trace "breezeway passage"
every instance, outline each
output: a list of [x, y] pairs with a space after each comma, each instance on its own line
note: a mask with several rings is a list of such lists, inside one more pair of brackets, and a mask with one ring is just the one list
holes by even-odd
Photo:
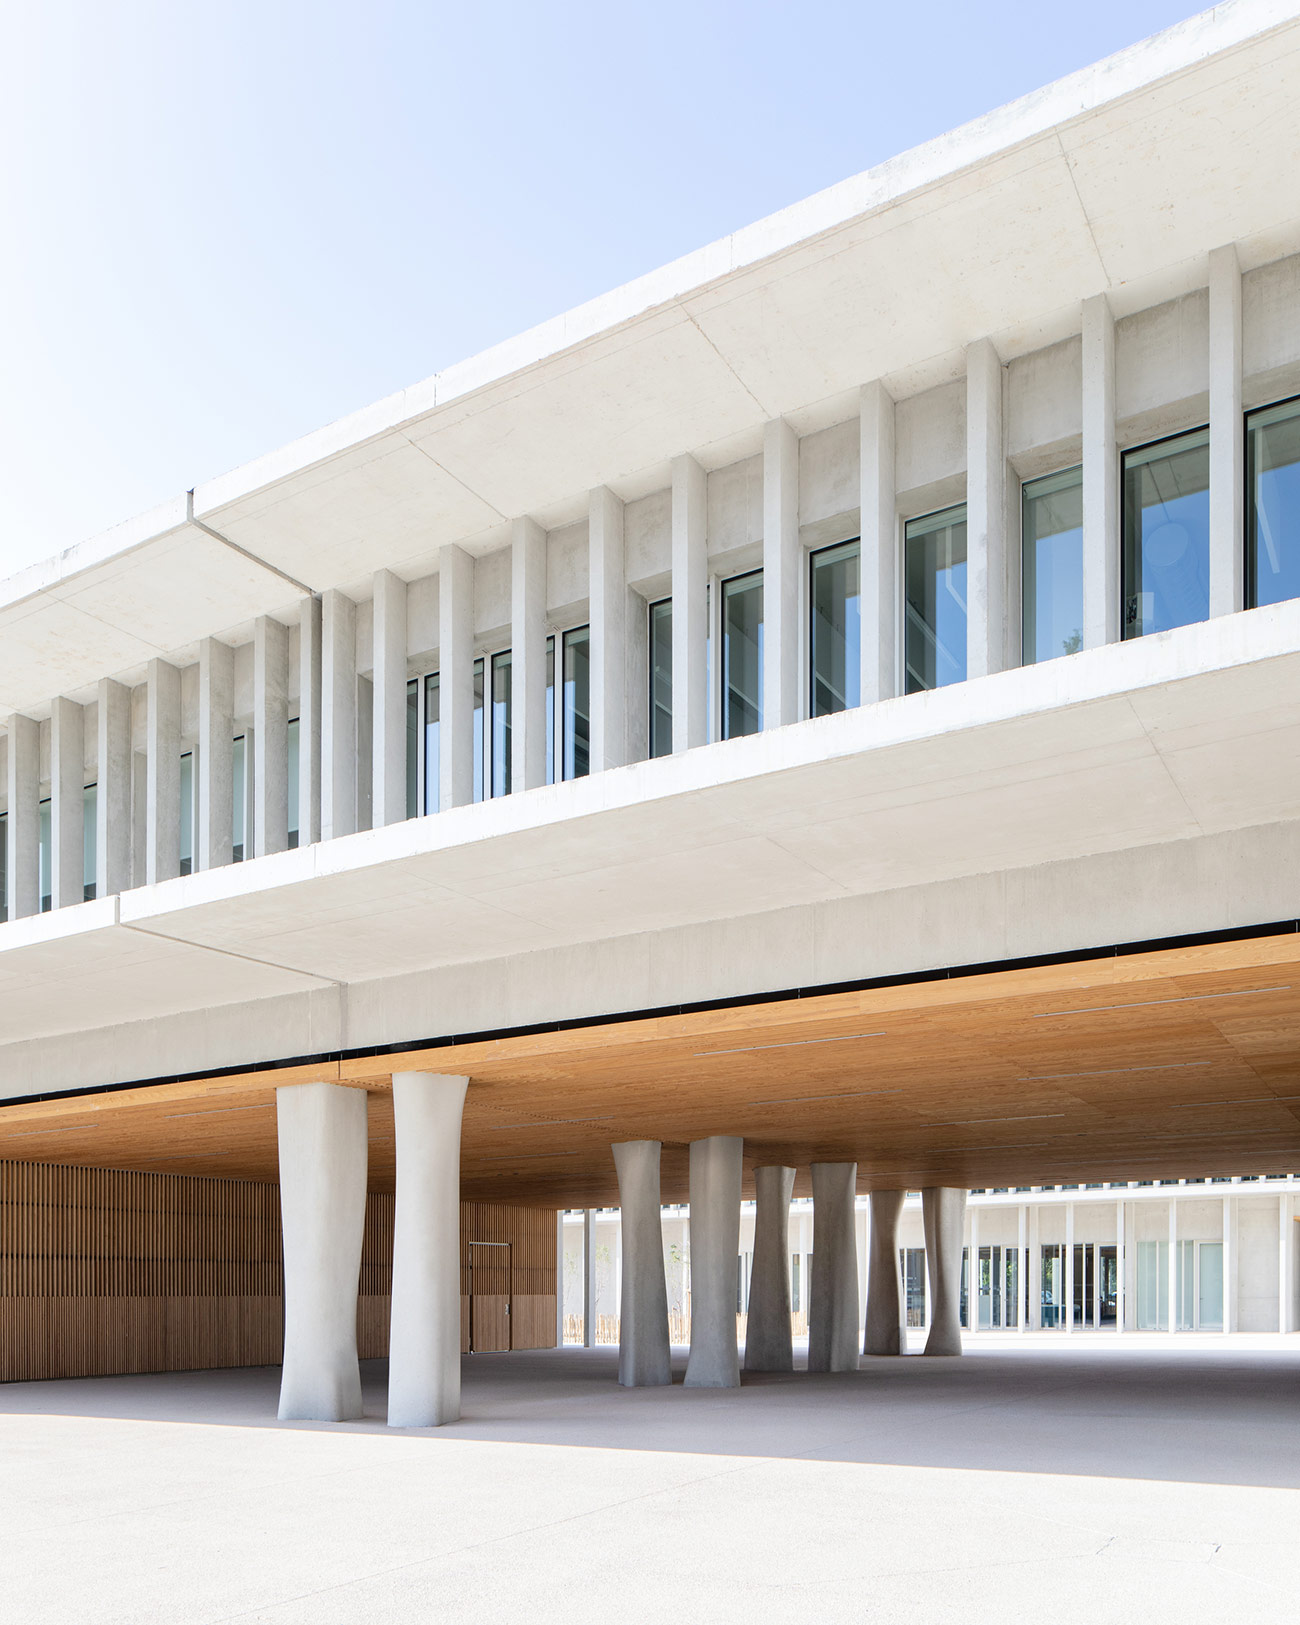
[[396, 1434], [385, 1428], [383, 1364], [364, 1364], [366, 1420], [329, 1428], [273, 1422], [277, 1369], [10, 1385], [0, 1404], [0, 1519], [5, 1530], [5, 1617], [25, 1625], [220, 1625], [237, 1620], [277, 1625], [404, 1625], [411, 1620], [585, 1622], [845, 1620], [1007, 1621], [1044, 1611], [1067, 1625], [1175, 1617], [1188, 1625], [1291, 1624], [1300, 1569], [1294, 1533], [1300, 1508], [1300, 1337], [1149, 1339], [1076, 1338], [1071, 1345], [993, 1336], [973, 1341], [964, 1360], [865, 1360], [859, 1373], [748, 1378], [740, 1391], [693, 1390], [669, 1389], [618, 1389], [613, 1349], [466, 1357], [463, 1420], [437, 1430]]

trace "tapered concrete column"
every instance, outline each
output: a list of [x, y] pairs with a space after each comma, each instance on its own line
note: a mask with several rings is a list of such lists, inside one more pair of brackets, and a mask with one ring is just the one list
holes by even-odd
[[147, 688], [146, 826], [145, 839], [146, 882], [151, 884], [179, 875], [180, 851], [180, 671], [165, 661], [156, 658], [148, 663]]
[[742, 1174], [743, 1140], [738, 1137], [717, 1136], [690, 1143], [691, 1340], [684, 1385], [706, 1387], [738, 1387], [740, 1382], [736, 1319], [739, 1210]]
[[900, 1355], [906, 1353], [906, 1331], [901, 1278], [898, 1232], [906, 1194], [903, 1190], [877, 1191], [870, 1192], [870, 1250], [863, 1352], [869, 1355]]
[[355, 632], [355, 602], [345, 594], [334, 589], [322, 595], [321, 716], [321, 838], [326, 840], [355, 832], [357, 825], [357, 746]]
[[1214, 616], [1241, 610], [1244, 600], [1243, 516], [1244, 510], [1244, 442], [1242, 412], [1242, 278], [1235, 245], [1230, 244], [1212, 251], [1209, 257], [1209, 615]]
[[372, 744], [372, 827], [379, 828], [407, 818], [407, 584], [389, 570], [379, 570], [373, 577], [373, 721]]
[[899, 552], [895, 484], [895, 404], [883, 385], [878, 380], [863, 387], [860, 398], [860, 511], [861, 697], [863, 705], [895, 696], [898, 691], [897, 624], [898, 620], [897, 577]]
[[589, 494], [590, 716], [590, 760], [592, 773], [624, 764], [627, 758], [627, 589], [625, 572], [623, 503], [606, 487], [598, 487]]
[[445, 809], [472, 803], [474, 791], [473, 618], [474, 562], [471, 556], [455, 545], [446, 545], [439, 552], [440, 693], [440, 808]]
[[132, 833], [131, 818], [132, 770], [130, 689], [110, 679], [101, 679], [97, 693], [96, 893], [98, 899], [120, 893], [130, 885]]
[[1083, 642], [1086, 649], [1117, 641], [1120, 635], [1120, 604], [1118, 459], [1115, 424], [1115, 353], [1114, 320], [1106, 295], [1100, 294], [1085, 301], [1082, 308], [1082, 374]]
[[707, 641], [707, 476], [698, 462], [686, 454], [672, 461], [672, 681], [673, 749], [676, 753], [708, 742]]
[[763, 662], [763, 725], [766, 730], [800, 720], [799, 652], [801, 644], [799, 622], [801, 548], [799, 542], [799, 441], [790, 423], [778, 418], [764, 425], [763, 452]]
[[284, 1354], [279, 1412], [281, 1420], [344, 1421], [362, 1415], [356, 1331], [358, 1281], [364, 1233], [367, 1174], [367, 1098], [364, 1091], [324, 1082], [280, 1087], [276, 1090], [284, 1264]]
[[967, 675], [972, 678], [1003, 670], [1007, 664], [1008, 610], [1005, 503], [1006, 470], [1003, 443], [1003, 368], [992, 343], [986, 338], [967, 348], [967, 578], [968, 624]]
[[84, 901], [85, 870], [84, 817], [84, 713], [81, 706], [63, 696], [52, 701], [50, 739], [51, 816], [51, 906], [55, 909]]
[[621, 1299], [619, 1345], [619, 1384], [628, 1387], [670, 1385], [671, 1363], [660, 1200], [660, 1143], [651, 1140], [617, 1143], [612, 1148], [619, 1184], [621, 1215]]
[[253, 817], [254, 851], [257, 856], [283, 851], [288, 848], [288, 766], [287, 743], [288, 703], [288, 629], [272, 617], [259, 617], [254, 626], [254, 728]]
[[512, 682], [511, 777], [514, 790], [532, 789], [546, 783], [546, 614], [547, 536], [536, 520], [526, 517], [514, 521], [512, 545]]
[[584, 1346], [590, 1348], [596, 1346], [596, 1210], [586, 1209], [584, 1213], [583, 1238], [583, 1278], [584, 1284], [583, 1307]]
[[461, 1124], [468, 1077], [399, 1071], [392, 1076], [396, 1156], [396, 1190], [389, 1363], [388, 1424], [397, 1427], [436, 1427], [459, 1418], [461, 1310], [459, 1209]]
[[855, 1217], [856, 1163], [813, 1163], [811, 1168], [813, 1187], [813, 1258], [811, 1276], [808, 1370], [819, 1372], [855, 1371], [858, 1367], [858, 1332], [859, 1312]]
[[38, 914], [41, 905], [39, 863], [40, 817], [39, 810], [39, 724], [32, 718], [16, 714], [9, 717], [7, 725], [7, 891], [8, 919], [13, 920]]
[[789, 1213], [795, 1170], [789, 1167], [767, 1166], [755, 1168], [756, 1204], [754, 1242], [745, 1343], [744, 1369], [748, 1371], [793, 1371], [790, 1286]]
[[923, 1218], [931, 1307], [930, 1328], [924, 1351], [928, 1355], [960, 1355], [962, 1351], [960, 1316], [960, 1292], [966, 1197], [965, 1189], [942, 1187], [922, 1190]]
[[232, 862], [233, 760], [233, 648], [218, 639], [204, 639], [199, 646], [199, 690], [197, 816], [198, 833], [197, 866], [202, 870], [223, 866]]
[[299, 847], [319, 842], [321, 829], [322, 621], [322, 600], [314, 595], [303, 600], [300, 608], [299, 629], [298, 793]]

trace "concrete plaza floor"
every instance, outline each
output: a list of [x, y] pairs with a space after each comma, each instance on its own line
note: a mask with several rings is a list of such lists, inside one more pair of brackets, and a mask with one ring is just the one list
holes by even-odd
[[366, 1365], [366, 1420], [339, 1427], [274, 1422], [278, 1369], [18, 1384], [0, 1388], [0, 1616], [7, 1625], [213, 1625], [230, 1620], [298, 1625], [440, 1621], [711, 1625], [715, 1622], [890, 1621], [1289, 1622], [1300, 1616], [1300, 1338], [1048, 1336], [979, 1335], [963, 1360], [865, 1360], [859, 1374], [749, 1378], [738, 1393], [682, 1389], [652, 1390], [618, 1390], [613, 1349], [467, 1357], [463, 1421], [444, 1430], [390, 1433], [383, 1424], [383, 1363]]

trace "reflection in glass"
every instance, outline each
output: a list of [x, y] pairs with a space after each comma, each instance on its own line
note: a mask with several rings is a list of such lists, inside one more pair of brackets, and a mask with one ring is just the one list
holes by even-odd
[[300, 730], [298, 718], [291, 718], [287, 725], [287, 834], [289, 849], [296, 849], [300, 843]]
[[233, 741], [232, 750], [232, 857], [235, 862], [243, 861], [245, 854], [247, 784], [246, 736], [239, 736]]
[[668, 598], [649, 605], [650, 758], [655, 758], [672, 753], [673, 714], [672, 671], [672, 599]]
[[555, 780], [555, 637], [552, 633], [547, 639], [546, 649], [546, 784], [553, 784]]
[[1131, 638], [1205, 620], [1209, 611], [1208, 431], [1200, 430], [1126, 453], [1123, 460], [1123, 637]]
[[1022, 660], [1027, 665], [1078, 652], [1082, 647], [1082, 469], [1077, 467], [1023, 484], [1022, 493], [1022, 590], [1023, 612]]
[[6, 922], [8, 918], [8, 864], [7, 841], [7, 813], [0, 813], [0, 922]]
[[913, 693], [965, 680], [967, 669], [967, 514], [965, 504], [908, 521], [905, 530], [905, 635], [906, 693]]
[[859, 541], [853, 540], [811, 554], [810, 715], [822, 717], [860, 704], [860, 642]]
[[1300, 596], [1300, 400], [1294, 400], [1253, 413], [1247, 418], [1246, 465], [1247, 511], [1246, 561], [1247, 565], [1246, 601], [1249, 608]]
[[563, 774], [565, 780], [585, 776], [590, 772], [589, 742], [590, 738], [590, 684], [589, 627], [583, 626], [563, 633], [563, 716], [562, 720]]
[[440, 675], [435, 672], [424, 678], [424, 812], [433, 813], [440, 809]]
[[83, 789], [83, 900], [92, 900], [96, 897], [97, 877], [97, 785], [92, 784]]
[[490, 793], [493, 798], [509, 794], [511, 789], [512, 701], [512, 670], [511, 651], [507, 650], [493, 656], [491, 661], [492, 685], [491, 740], [491, 772]]
[[485, 768], [484, 735], [485, 728], [484, 659], [480, 657], [474, 660], [473, 673], [473, 705], [472, 728], [473, 756], [473, 799], [476, 804], [484, 799], [484, 780]]
[[409, 679], [406, 688], [405, 781], [405, 814], [408, 819], [419, 815], [419, 679]]
[[184, 875], [192, 874], [194, 866], [194, 833], [195, 811], [194, 758], [192, 751], [182, 754], [180, 762], [180, 821], [179, 844], [179, 874]]
[[722, 582], [722, 738], [727, 739], [756, 733], [763, 728], [763, 572], [759, 570]]
[[50, 910], [52, 905], [52, 871], [51, 800], [47, 798], [39, 803], [38, 863], [39, 873], [40, 908], [42, 912]]

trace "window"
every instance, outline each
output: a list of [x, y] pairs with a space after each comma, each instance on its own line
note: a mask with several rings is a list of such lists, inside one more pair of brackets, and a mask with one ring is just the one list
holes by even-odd
[[424, 794], [423, 809], [426, 814], [440, 811], [440, 673], [434, 672], [424, 677], [424, 721], [423, 728], [424, 762], [423, 785]]
[[854, 540], [812, 553], [810, 560], [810, 714], [815, 717], [838, 712], [860, 704], [860, 635], [859, 542]]
[[287, 725], [287, 843], [290, 850], [299, 847], [301, 832], [300, 809], [300, 727], [298, 718], [291, 718]]
[[7, 839], [7, 813], [0, 813], [0, 923], [8, 921], [8, 895], [7, 874], [8, 862]]
[[668, 598], [649, 605], [649, 755], [654, 758], [671, 754], [673, 748], [672, 637], [672, 599]]
[[1123, 459], [1123, 638], [1132, 638], [1205, 620], [1209, 612], [1208, 431], [1203, 429], [1126, 453]]
[[52, 905], [52, 853], [51, 798], [44, 798], [39, 804], [38, 864], [39, 876], [40, 912], [50, 911]]
[[587, 776], [590, 770], [590, 630], [587, 625], [564, 632], [562, 639], [562, 691], [560, 697], [560, 729], [564, 780]]
[[97, 785], [93, 784], [83, 788], [83, 900], [93, 900], [97, 893]]
[[179, 781], [180, 785], [179, 870], [180, 875], [190, 875], [194, 870], [195, 834], [195, 807], [194, 752], [186, 752], [181, 756]]
[[246, 738], [243, 734], [234, 739], [232, 746], [232, 859], [236, 862], [244, 861], [246, 844], [248, 784]]
[[1246, 421], [1246, 603], [1250, 608], [1300, 596], [1300, 398], [1249, 414]]
[[914, 693], [965, 680], [967, 671], [967, 513], [965, 504], [908, 521], [905, 528], [905, 692]]
[[1080, 651], [1082, 647], [1083, 603], [1082, 498], [1082, 468], [1076, 467], [1025, 484], [1022, 489], [1022, 662], [1029, 665]]
[[721, 591], [722, 639], [722, 738], [728, 739], [760, 732], [763, 726], [763, 572], [758, 570], [723, 582]]
[[508, 794], [511, 787], [510, 755], [512, 702], [511, 654], [509, 650], [490, 656], [475, 659], [473, 673], [473, 792], [475, 802]]

